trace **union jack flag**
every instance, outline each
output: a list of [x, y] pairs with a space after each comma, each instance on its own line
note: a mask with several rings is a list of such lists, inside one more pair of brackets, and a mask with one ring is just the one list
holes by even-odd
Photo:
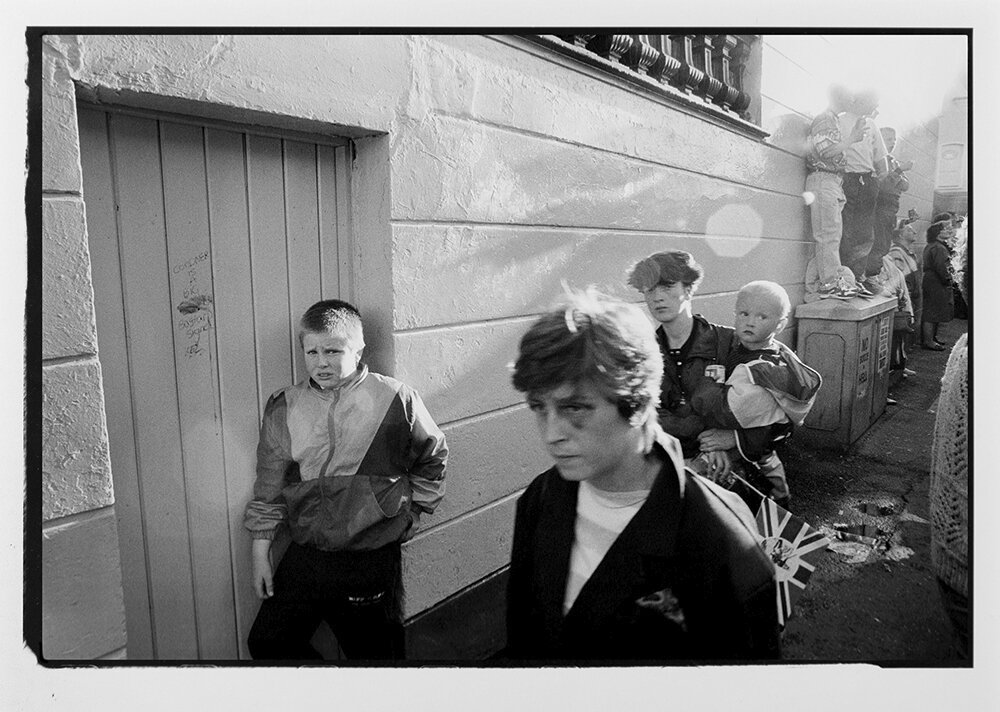
[[780, 507], [772, 499], [764, 497], [756, 516], [757, 527], [762, 538], [761, 546], [775, 565], [776, 598], [779, 622], [783, 627], [791, 614], [793, 604], [805, 587], [823, 552], [830, 544], [828, 539], [801, 519]]

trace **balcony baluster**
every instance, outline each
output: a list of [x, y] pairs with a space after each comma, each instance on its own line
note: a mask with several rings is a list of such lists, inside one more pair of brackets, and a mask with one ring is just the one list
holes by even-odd
[[660, 58], [662, 53], [648, 42], [645, 35], [632, 35], [633, 44], [622, 61], [635, 72], [652, 76], [651, 67], [659, 62], [661, 74], [663, 63]]
[[653, 46], [659, 53], [659, 57], [649, 69], [648, 74], [658, 81], [666, 83], [675, 84], [676, 76], [680, 70], [681, 66], [680, 62], [673, 56], [671, 40], [665, 35], [641, 35], [647, 43]]
[[714, 74], [723, 84], [723, 89], [714, 101], [724, 109], [729, 111], [738, 97], [739, 91], [735, 85], [731, 64], [732, 60], [732, 53], [738, 42], [738, 37], [731, 35], [717, 35], [714, 39], [714, 52], [712, 57]]
[[587, 49], [604, 58], [616, 62], [620, 62], [622, 58], [629, 50], [633, 43], [632, 37], [628, 35], [614, 34], [616, 35], [596, 35], [588, 42]]
[[698, 92], [706, 101], [715, 102], [717, 97], [723, 90], [722, 82], [715, 75], [712, 62], [713, 44], [713, 39], [711, 35], [696, 35], [693, 40], [693, 56], [696, 66], [703, 71], [704, 76], [698, 87]]
[[744, 88], [744, 76], [751, 51], [751, 44], [743, 37], [737, 37], [738, 41], [733, 51], [733, 60], [732, 64], [734, 84], [738, 91], [737, 98], [732, 102], [731, 110], [735, 113], [742, 116], [751, 105], [751, 98]]
[[560, 38], [566, 42], [582, 49], [586, 47], [589, 41], [597, 35], [593, 34], [576, 34], [574, 35], [561, 35]]
[[678, 60], [681, 65], [675, 77], [674, 85], [688, 93], [692, 93], [698, 90], [704, 78], [704, 73], [694, 65], [692, 41], [692, 35], [669, 35], [674, 52], [673, 56]]
[[[747, 71], [759, 71], [759, 60], [756, 64], [752, 58], [759, 55], [756, 35], [573, 34], [557, 36], [559, 40], [622, 66], [615, 73], [630, 72], [676, 88], [693, 98], [697, 97], [729, 114], [750, 122], [755, 121], [749, 112], [753, 99], [746, 90], [745, 78]], [[758, 91], [756, 84], [751, 82], [754, 92]]]

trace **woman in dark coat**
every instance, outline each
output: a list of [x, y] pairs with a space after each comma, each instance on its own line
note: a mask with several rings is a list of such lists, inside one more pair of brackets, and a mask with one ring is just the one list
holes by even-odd
[[923, 255], [923, 277], [922, 281], [923, 309], [921, 331], [923, 349], [939, 351], [944, 350], [944, 344], [937, 339], [939, 323], [950, 321], [954, 316], [954, 308], [950, 264], [951, 254], [946, 241], [952, 234], [951, 221], [941, 221], [933, 223], [927, 230], [927, 243]]

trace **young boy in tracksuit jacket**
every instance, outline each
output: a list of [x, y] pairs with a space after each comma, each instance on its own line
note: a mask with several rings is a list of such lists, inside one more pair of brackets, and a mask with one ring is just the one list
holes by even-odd
[[[802, 362], [793, 351], [775, 338], [784, 327], [790, 312], [790, 301], [784, 289], [774, 282], [756, 281], [743, 286], [737, 297], [734, 329], [740, 345], [728, 355], [725, 366], [724, 398], [715, 399], [714, 407], [706, 408], [707, 400], [693, 403], [694, 408], [703, 414], [708, 428], [735, 429], [738, 460], [742, 461], [752, 483], [782, 506], [787, 507], [790, 496], [783, 466], [774, 449], [775, 445], [789, 435], [793, 427], [801, 425], [812, 406], [822, 381], [820, 374]], [[770, 441], [764, 448], [754, 447], [742, 436], [742, 430], [770, 426]]]
[[[421, 514], [433, 512], [443, 496], [447, 448], [444, 436], [413, 389], [394, 379], [370, 372], [360, 360], [364, 345], [361, 316], [353, 306], [340, 300], [325, 300], [311, 306], [300, 320], [298, 336], [309, 378], [272, 394], [265, 408], [257, 451], [257, 473], [252, 500], [246, 506], [244, 524], [253, 537], [253, 586], [262, 603], [247, 642], [254, 659], [315, 659], [321, 656], [308, 642], [321, 620], [327, 620], [347, 658], [392, 659], [402, 658], [400, 543], [415, 534]], [[271, 544], [282, 527], [287, 527], [292, 542], [272, 576]]]

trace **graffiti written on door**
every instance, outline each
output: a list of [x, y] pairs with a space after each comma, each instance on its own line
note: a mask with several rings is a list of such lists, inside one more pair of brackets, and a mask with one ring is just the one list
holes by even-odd
[[209, 352], [206, 335], [213, 328], [212, 297], [205, 293], [200, 283], [200, 268], [207, 267], [208, 251], [204, 251], [172, 269], [175, 275], [187, 271], [187, 281], [183, 289], [183, 300], [175, 306], [181, 316], [177, 325], [178, 333], [182, 340], [182, 348], [185, 358], [190, 359]]

